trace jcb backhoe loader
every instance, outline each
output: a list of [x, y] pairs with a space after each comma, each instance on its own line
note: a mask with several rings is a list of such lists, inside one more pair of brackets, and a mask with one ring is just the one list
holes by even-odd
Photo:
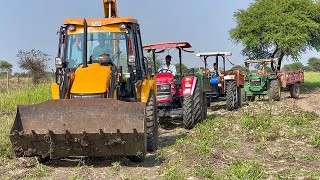
[[147, 151], [153, 151], [157, 150], [158, 132], [158, 126], [156, 108], [156, 85], [154, 77], [148, 76], [142, 47], [141, 36], [138, 21], [132, 18], [119, 18], [117, 15], [116, 0], [103, 0], [105, 14], [105, 18], [85, 19], [66, 19], [60, 29], [59, 48], [57, 57], [55, 61], [57, 69], [56, 74], [56, 81], [52, 85], [52, 100], [33, 105], [18, 105], [15, 121], [10, 134], [10, 138], [16, 157], [39, 157], [39, 160], [54, 158], [76, 157], [83, 156], [89, 157], [126, 156], [135, 161], [142, 161]]

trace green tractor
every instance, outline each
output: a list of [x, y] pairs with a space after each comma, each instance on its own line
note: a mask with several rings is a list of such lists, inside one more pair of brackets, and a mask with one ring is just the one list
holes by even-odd
[[[258, 59], [256, 60], [247, 60], [245, 61], [246, 71], [246, 78], [245, 89], [247, 100], [252, 101], [254, 101], [256, 96], [259, 95], [259, 96], [264, 95], [268, 95], [270, 100], [277, 101], [279, 101], [281, 97], [281, 82], [279, 78], [278, 79], [278, 74], [277, 70], [275, 70], [271, 72], [266, 72], [265, 70], [267, 66], [268, 65], [272, 63], [274, 64], [278, 64], [276, 59]], [[252, 73], [249, 68], [251, 64], [256, 64], [259, 68], [257, 69], [259, 69], [256, 73]]]
[[[304, 83], [304, 72], [302, 69], [291, 71], [278, 71], [279, 67], [277, 59], [258, 59], [256, 60], [245, 60], [246, 72], [246, 76], [245, 91], [247, 100], [254, 101], [256, 96], [267, 95], [269, 96], [269, 100], [276, 101], [280, 101], [281, 97], [281, 91], [290, 91], [290, 96], [295, 99], [299, 98], [300, 91], [299, 84]], [[250, 72], [249, 66], [255, 64], [258, 66], [258, 71], [254, 73]], [[264, 71], [268, 65], [274, 66], [270, 72]]]

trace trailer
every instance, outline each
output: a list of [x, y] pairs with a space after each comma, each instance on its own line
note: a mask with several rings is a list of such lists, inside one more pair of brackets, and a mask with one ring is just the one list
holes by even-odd
[[300, 70], [284, 71], [286, 70], [278, 72], [278, 76], [279, 78], [281, 83], [281, 87], [283, 91], [290, 91], [290, 95], [291, 97], [296, 99], [299, 98], [300, 92], [300, 84], [304, 83], [304, 70], [302, 69], [298, 69]]

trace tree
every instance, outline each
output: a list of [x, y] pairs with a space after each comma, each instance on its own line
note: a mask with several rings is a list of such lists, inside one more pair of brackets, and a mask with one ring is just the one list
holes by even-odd
[[[187, 66], [182, 63], [181, 64], [182, 70], [182, 74], [186, 73], [189, 69]], [[179, 64], [175, 64], [176, 70], [178, 72], [176, 72], [178, 76], [180, 73], [180, 64], [178, 63]]]
[[318, 51], [320, 48], [320, 12], [320, 4], [318, 1], [308, 0], [257, 0], [250, 5], [248, 9], [244, 10], [239, 10], [233, 15], [236, 19], [237, 26], [229, 31], [231, 39], [236, 43], [242, 43], [244, 47], [242, 54], [251, 59], [262, 58], [279, 58], [279, 68], [280, 70], [282, 60], [286, 57], [291, 58], [296, 62], [304, 51], [308, 49], [315, 49]]
[[304, 65], [300, 62], [294, 62], [296, 63], [292, 63], [290, 64], [284, 65], [284, 68], [282, 69], [289, 70], [294, 70], [303, 69]]
[[308, 59], [308, 66], [309, 66], [314, 70], [319, 72], [320, 70], [320, 59], [315, 57], [311, 57], [313, 58]]
[[45, 78], [46, 74], [46, 69], [47, 67], [46, 62], [50, 60], [50, 55], [46, 54], [39, 50], [37, 50], [33, 49], [29, 51], [19, 50], [17, 56], [19, 58], [19, 62], [18, 63], [20, 67], [21, 68], [28, 71], [28, 72], [32, 77], [33, 83], [38, 84], [42, 78]]
[[7, 61], [1, 60], [0, 63], [0, 70], [2, 73], [7, 72], [11, 73], [12, 71], [12, 67], [14, 66]]
[[304, 71], [309, 72], [313, 71], [315, 70], [311, 67], [309, 66], [305, 66], [303, 67]]

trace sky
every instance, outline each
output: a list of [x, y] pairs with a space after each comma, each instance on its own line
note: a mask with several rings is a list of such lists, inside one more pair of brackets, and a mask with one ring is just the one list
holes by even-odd
[[[242, 65], [244, 58], [241, 54], [242, 47], [241, 44], [234, 44], [229, 37], [228, 31], [236, 26], [233, 16], [234, 12], [240, 9], [246, 9], [254, 0], [233, 0], [229, 1], [213, 0], [190, 1], [182, 0], [164, 0], [160, 1], [148, 0], [129, 1], [127, 0], [118, 0], [118, 12], [119, 16], [129, 16], [138, 19], [141, 29], [143, 45], [154, 43], [172, 41], [187, 41], [191, 43], [192, 48], [195, 52], [230, 51], [232, 55], [229, 59], [232, 63]], [[57, 53], [58, 43], [57, 31], [66, 18], [79, 18], [104, 17], [102, 0], [56, 0], [52, 1], [36, 0], [30, 1], [4, 1], [0, 2], [0, 17], [2, 17], [2, 26], [0, 32], [0, 59], [9, 61], [14, 67], [12, 72], [20, 72], [17, 62], [18, 60], [16, 56], [19, 50], [25, 50], [38, 49], [51, 55], [51, 60], [48, 64], [48, 69], [54, 69], [54, 59]], [[202, 61], [194, 55], [196, 53], [183, 53], [183, 63], [190, 67], [196, 67], [203, 66]], [[319, 57], [320, 53], [313, 51], [309, 51], [301, 57], [301, 63], [306, 64], [308, 58], [315, 56]], [[173, 50], [169, 52], [173, 56], [172, 63], [178, 63], [178, 58], [177, 51]], [[209, 64], [213, 64], [213, 59], [210, 59]], [[232, 66], [227, 62], [227, 69]], [[145, 56], [149, 54], [145, 52]]]

